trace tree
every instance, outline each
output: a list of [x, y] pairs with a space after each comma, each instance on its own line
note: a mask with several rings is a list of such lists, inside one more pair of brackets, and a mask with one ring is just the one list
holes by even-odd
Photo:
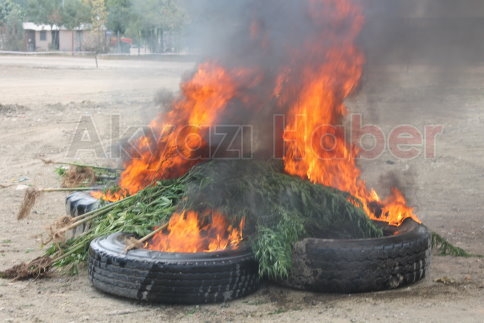
[[106, 27], [108, 14], [106, 6], [105, 0], [89, 0], [89, 4], [91, 9], [90, 13], [91, 17], [92, 30], [96, 35], [96, 41], [95, 48], [96, 52], [102, 52], [106, 51], [106, 44], [104, 35], [104, 31]]
[[149, 47], [152, 52], [159, 53], [164, 51], [164, 40], [163, 38], [164, 32], [173, 31], [179, 31], [183, 26], [186, 16], [185, 12], [183, 11], [179, 1], [175, 0], [132, 0], [132, 6], [134, 10], [129, 30], [133, 34], [138, 36], [138, 38], [144, 38], [148, 43]]
[[59, 45], [58, 31], [54, 31], [54, 26], [61, 27], [66, 27], [72, 30], [84, 23], [91, 23], [91, 3], [96, 1], [80, 0], [27, 0], [26, 18], [30, 21], [39, 24], [46, 24], [50, 25], [52, 32], [52, 47], [57, 50]]
[[103, 30], [107, 22], [107, 18], [108, 14], [106, 6], [106, 1], [104, 0], [89, 0], [89, 2], [91, 9], [91, 21], [93, 29], [94, 30]]
[[0, 0], [0, 48], [4, 49], [15, 50], [20, 50], [24, 48], [23, 41], [23, 32], [22, 25], [24, 14], [24, 10], [22, 6], [14, 1], [10, 0]]
[[130, 21], [131, 15], [131, 0], [107, 0], [106, 4], [108, 12], [107, 23], [107, 28], [115, 33], [117, 38], [117, 47], [118, 53], [120, 50], [120, 36], [124, 34], [127, 28]]
[[[125, 34], [137, 39], [140, 44], [142, 39], [149, 47], [152, 52], [157, 53], [165, 51], [166, 41], [164, 37], [167, 32], [178, 32], [185, 23], [186, 15], [180, 3], [184, 0], [0, 0], [0, 46], [4, 47], [7, 42], [6, 35], [16, 40], [17, 45], [9, 47], [16, 49], [23, 47], [23, 32], [21, 24], [24, 20], [39, 24], [46, 24], [50, 26], [52, 31], [52, 42], [51, 47], [58, 49], [59, 41], [59, 30], [54, 30], [54, 26], [68, 28], [72, 30], [84, 23], [91, 25], [94, 36], [92, 48], [98, 52], [107, 50], [104, 34], [106, 27], [117, 35], [119, 44], [119, 37]], [[74, 51], [74, 42], [71, 47]]]
[[27, 9], [26, 18], [32, 22], [39, 24], [47, 24], [51, 27], [52, 41], [51, 45], [53, 49], [58, 49], [59, 43], [59, 35], [58, 31], [54, 31], [54, 26], [60, 27], [64, 24], [63, 18], [64, 18], [62, 13], [63, 7], [63, 0], [29, 0], [27, 4]]
[[72, 31], [72, 44], [71, 48], [72, 54], [74, 51], [74, 29], [81, 26], [82, 24], [86, 24], [90, 22], [90, 9], [89, 5], [85, 1], [79, 0], [65, 0], [63, 4], [62, 16], [62, 21], [64, 22], [64, 26]]

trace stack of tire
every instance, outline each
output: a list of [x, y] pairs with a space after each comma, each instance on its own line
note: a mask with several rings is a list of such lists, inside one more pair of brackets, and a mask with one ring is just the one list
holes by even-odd
[[[181, 304], [200, 304], [225, 302], [249, 295], [259, 288], [264, 278], [259, 276], [258, 264], [248, 243], [242, 244], [239, 249], [205, 253], [174, 253], [137, 249], [126, 252], [126, 240], [133, 235], [126, 233], [117, 233], [104, 237], [95, 239], [90, 243], [88, 266], [89, 277], [94, 287], [109, 294], [152, 303]], [[417, 282], [426, 276], [430, 262], [431, 236], [426, 227], [408, 218], [400, 227], [396, 228], [380, 223], [385, 233], [384, 237], [369, 239], [329, 239], [307, 238], [295, 243], [293, 250], [293, 265], [289, 277], [274, 282], [292, 288], [327, 293], [351, 293], [376, 291], [397, 288]], [[74, 193], [67, 198], [66, 205], [69, 213], [74, 217], [99, 207], [98, 201], [86, 194], [81, 195]]]

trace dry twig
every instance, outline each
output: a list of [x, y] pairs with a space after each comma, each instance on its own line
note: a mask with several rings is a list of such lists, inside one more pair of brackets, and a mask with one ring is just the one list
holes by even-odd
[[73, 222], [73, 218], [68, 216], [64, 216], [60, 218], [48, 228], [49, 233], [50, 232], [48, 240], [44, 242], [43, 240], [42, 245], [45, 245], [53, 241], [56, 243], [63, 242], [65, 242], [66, 238], [65, 235], [65, 231], [61, 232], [59, 231], [66, 227], [72, 224]]
[[38, 197], [40, 197], [41, 193], [42, 192], [37, 189], [32, 187], [28, 187], [26, 191], [24, 197], [24, 199], [20, 207], [17, 217], [18, 220], [26, 218], [30, 213]]
[[114, 168], [99, 166], [87, 165], [78, 163], [66, 162], [59, 162], [51, 160], [41, 158], [40, 160], [46, 164], [50, 164], [65, 165], [81, 167], [110, 171], [114, 172], [118, 171], [122, 171], [123, 169]]
[[65, 188], [69, 188], [83, 186], [91, 186], [95, 184], [97, 180], [96, 174], [95, 174], [94, 170], [90, 167], [70, 166], [68, 170], [62, 175], [62, 180], [61, 187]]
[[133, 237], [128, 238], [126, 242], [126, 245], [125, 252], [127, 252], [134, 249], [138, 249], [143, 248], [145, 242], [153, 237], [154, 235], [168, 227], [168, 222], [164, 225], [159, 227], [144, 237], [138, 240]]
[[37, 200], [43, 192], [59, 192], [82, 191], [93, 190], [96, 188], [90, 187], [63, 188], [42, 188], [28, 187], [25, 193], [24, 199], [20, 207], [19, 211], [17, 215], [17, 219], [20, 220], [26, 218], [30, 213]]
[[50, 227], [50, 233], [49, 240], [43, 243], [44, 245], [52, 241], [63, 241], [65, 232], [74, 229], [79, 226], [86, 223], [99, 216], [104, 215], [108, 211], [112, 209], [117, 205], [130, 199], [134, 197], [132, 196], [105, 206], [99, 209], [92, 210], [74, 218], [64, 217], [57, 221], [54, 225]]

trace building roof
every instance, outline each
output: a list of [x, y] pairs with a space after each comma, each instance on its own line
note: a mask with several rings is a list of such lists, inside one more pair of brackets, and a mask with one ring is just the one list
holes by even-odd
[[[37, 24], [30, 22], [23, 22], [22, 26], [24, 30], [44, 31], [61, 30], [70, 30], [66, 28], [67, 27], [54, 25], [53, 26], [45, 24]], [[75, 30], [90, 30], [92, 25], [88, 24], [82, 24], [79, 26], [72, 29]]]

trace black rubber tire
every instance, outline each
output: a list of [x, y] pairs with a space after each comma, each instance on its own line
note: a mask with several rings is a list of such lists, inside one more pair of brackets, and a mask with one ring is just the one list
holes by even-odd
[[99, 208], [100, 203], [99, 200], [93, 197], [89, 194], [85, 192], [73, 192], [66, 197], [66, 213], [72, 217], [76, 217], [96, 209]]
[[[99, 208], [100, 206], [100, 201], [92, 196], [86, 192], [73, 192], [66, 197], [66, 213], [72, 217], [76, 217]], [[71, 231], [72, 237], [75, 237], [80, 235], [90, 228], [90, 222], [87, 222], [78, 226]]]
[[258, 264], [253, 255], [249, 246], [244, 244], [237, 250], [233, 250], [205, 253], [171, 253], [137, 249], [125, 253], [125, 240], [130, 235], [123, 233], [116, 233], [106, 237], [94, 239], [90, 245], [88, 261], [88, 275], [94, 287], [106, 293], [137, 300], [155, 303], [178, 304], [199, 304], [224, 302], [242, 297], [256, 291], [260, 285], [260, 281], [258, 273]]
[[398, 288], [419, 281], [426, 276], [430, 262], [431, 244], [431, 235], [425, 226], [408, 219], [399, 228], [384, 226], [385, 236], [381, 238], [344, 240], [307, 238], [296, 243], [293, 249], [293, 266], [289, 277], [285, 280], [278, 282], [283, 285], [298, 289], [320, 292], [352, 293], [375, 291]]

